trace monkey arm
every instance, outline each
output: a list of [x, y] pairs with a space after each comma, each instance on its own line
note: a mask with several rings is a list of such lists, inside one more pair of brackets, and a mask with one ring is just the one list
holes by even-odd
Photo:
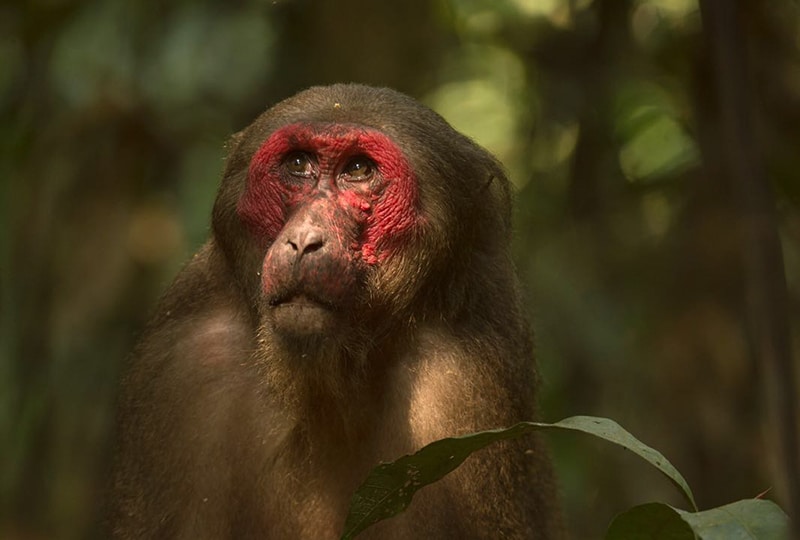
[[115, 470], [109, 514], [114, 538], [224, 538], [228, 533], [227, 528], [234, 499], [231, 495], [236, 479], [234, 463], [250, 456], [238, 455], [241, 449], [227, 444], [230, 439], [241, 438], [251, 428], [246, 419], [258, 417], [254, 387], [243, 368], [253, 348], [253, 333], [236, 296], [219, 277], [224, 270], [216, 263], [213, 245], [209, 244], [182, 270], [158, 307], [153, 321], [145, 331], [129, 361], [119, 401], [119, 416], [126, 418], [126, 429], [118, 435]]

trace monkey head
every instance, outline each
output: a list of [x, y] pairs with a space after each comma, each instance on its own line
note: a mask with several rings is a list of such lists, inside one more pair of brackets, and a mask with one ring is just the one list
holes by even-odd
[[[257, 315], [278, 333], [291, 338], [330, 337], [348, 333], [350, 329], [424, 317], [425, 306], [442, 298], [450, 300], [461, 282], [457, 275], [466, 271], [453, 265], [465, 264], [480, 251], [506, 248], [508, 193], [506, 178], [491, 156], [451, 128], [440, 116], [403, 95], [390, 90], [353, 85], [337, 85], [330, 87], [309, 89], [271, 108], [246, 129], [233, 138], [223, 183], [214, 211], [214, 237], [233, 262], [232, 269]], [[471, 253], [458, 253], [458, 246], [470, 246]], [[431, 312], [441, 313], [447, 306], [437, 305]], [[446, 294], [436, 292], [444, 286]]]

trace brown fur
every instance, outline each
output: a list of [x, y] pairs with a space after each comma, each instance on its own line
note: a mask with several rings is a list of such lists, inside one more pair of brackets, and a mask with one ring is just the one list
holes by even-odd
[[[352, 493], [375, 464], [395, 459], [437, 439], [534, 419], [536, 380], [530, 339], [509, 254], [510, 224], [509, 186], [503, 171], [489, 154], [455, 131], [436, 114], [397, 92], [354, 85], [309, 89], [271, 108], [231, 141], [226, 169], [214, 211], [212, 237], [174, 280], [135, 351], [122, 384], [118, 448], [111, 501], [110, 524], [114, 538], [336, 538], [341, 532]], [[426, 219], [410, 244], [368, 272], [358, 313], [348, 314], [350, 332], [304, 349], [287, 345], [270, 326], [258, 278], [264, 255], [236, 214], [250, 160], [263, 141], [278, 127], [297, 122], [354, 122], [384, 132], [403, 150], [419, 180], [419, 212]], [[367, 538], [561, 538], [562, 531], [551, 465], [537, 438], [497, 444], [472, 456], [455, 473], [419, 492], [409, 510], [364, 532]]]

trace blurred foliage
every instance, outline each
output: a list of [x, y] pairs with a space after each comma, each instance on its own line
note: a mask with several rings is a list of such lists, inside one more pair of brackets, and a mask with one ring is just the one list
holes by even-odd
[[[766, 405], [771, 389], [747, 328], [740, 212], [724, 171], [726, 163], [708, 37], [696, 0], [411, 0], [401, 2], [282, 0], [163, 2], [112, 0], [38, 0], [0, 5], [0, 360], [0, 538], [80, 538], [97, 536], [119, 368], [154, 304], [179, 266], [207, 235], [210, 209], [222, 167], [225, 139], [271, 104], [311, 84], [350, 81], [392, 86], [419, 98], [500, 157], [518, 188], [515, 254], [535, 321], [546, 419], [589, 413], [614, 418], [664, 453], [687, 475], [703, 508], [754, 496], [771, 486], [779, 502], [787, 496], [774, 440], [777, 427]], [[741, 4], [757, 154], [773, 192], [784, 253], [794, 349], [800, 348], [800, 37], [800, 6], [791, 0]], [[678, 501], [658, 482], [639, 482], [640, 475], [654, 474], [604, 451], [559, 437], [552, 440], [573, 537], [599, 537], [616, 512], [648, 500]]]

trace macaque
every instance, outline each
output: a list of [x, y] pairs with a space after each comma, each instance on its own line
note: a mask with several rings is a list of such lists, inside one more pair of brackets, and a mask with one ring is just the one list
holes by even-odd
[[[211, 237], [169, 287], [130, 359], [121, 387], [117, 443], [108, 517], [111, 536], [120, 539], [335, 539], [341, 534], [352, 494], [375, 465], [412, 453], [434, 440], [536, 419], [536, 377], [530, 333], [510, 255], [510, 187], [498, 161], [427, 108], [395, 91], [358, 85], [335, 85], [308, 89], [272, 107], [229, 141], [227, 162], [213, 211]], [[562, 524], [550, 459], [536, 435], [482, 449], [446, 478], [419, 491], [406, 512], [368, 528], [361, 537], [383, 539], [562, 538]]]

